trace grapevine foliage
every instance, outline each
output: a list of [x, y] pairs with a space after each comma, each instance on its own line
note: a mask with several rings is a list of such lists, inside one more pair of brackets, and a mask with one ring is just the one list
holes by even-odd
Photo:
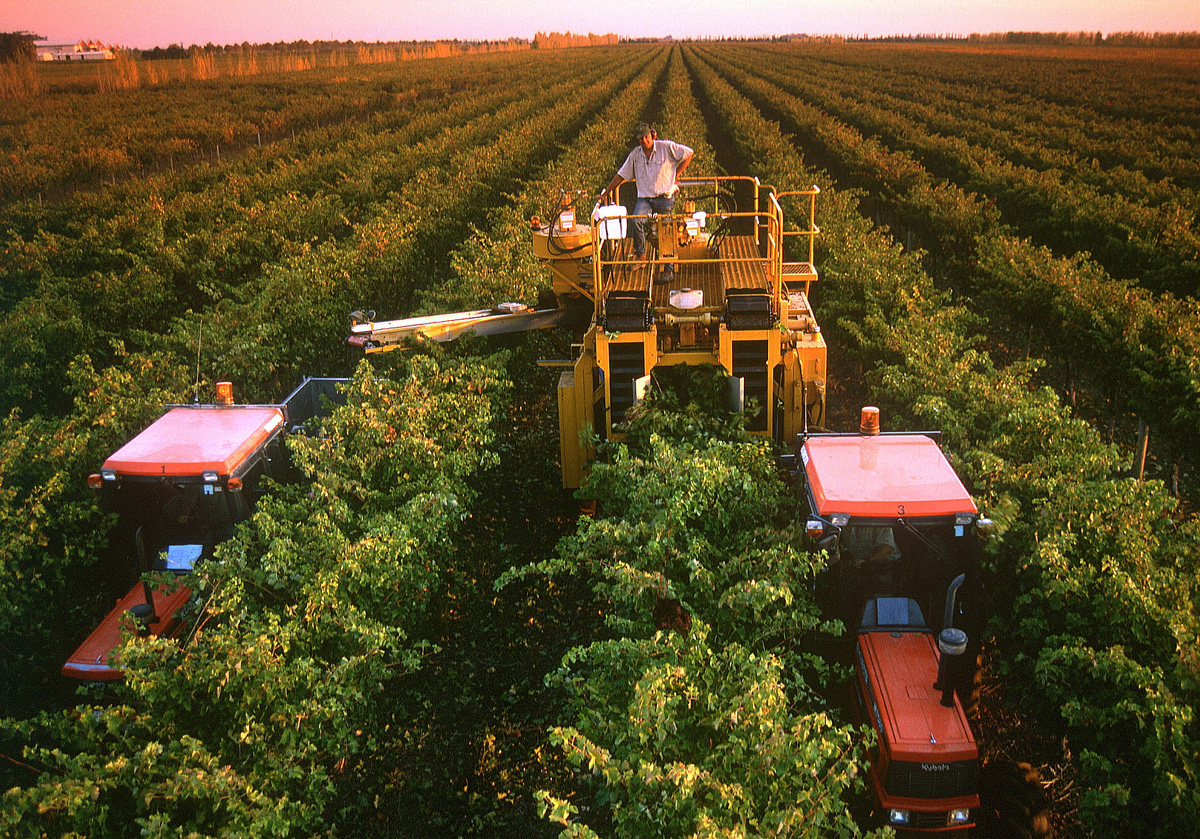
[[557, 560], [516, 570], [499, 583], [533, 574], [581, 576], [611, 609], [606, 621], [612, 636], [569, 650], [546, 684], [566, 695], [571, 724], [554, 728], [551, 740], [562, 748], [588, 794], [588, 811], [543, 792], [543, 814], [565, 826], [564, 835], [610, 834], [619, 836], [776, 834], [802, 831], [807, 835], [861, 835], [847, 802], [863, 789], [867, 733], [839, 723], [821, 697], [828, 665], [795, 643], [806, 635], [839, 633], [842, 627], [824, 621], [812, 599], [810, 582], [822, 566], [818, 556], [803, 551], [803, 529], [785, 523], [794, 517], [794, 500], [775, 473], [769, 445], [749, 437], [737, 423], [698, 422], [694, 410], [652, 402], [631, 420], [630, 437], [641, 444], [615, 446], [608, 463], [597, 464], [582, 491], [596, 499], [600, 515], [582, 518], [576, 533], [561, 542]]
[[424, 611], [445, 572], [446, 546], [470, 509], [470, 476], [492, 464], [493, 427], [508, 387], [501, 357], [462, 362], [419, 356], [384, 373], [363, 362], [347, 388], [347, 401], [311, 433], [289, 439], [295, 458], [308, 480], [267, 497], [254, 517], [195, 574], [196, 602], [204, 607], [185, 647], [168, 640], [135, 639], [117, 650], [127, 677], [114, 691], [115, 704], [49, 714], [15, 729], [38, 743], [25, 748], [22, 763], [40, 770], [38, 782], [6, 792], [2, 826], [14, 835], [39, 835], [49, 827], [106, 835], [136, 824], [149, 835], [178, 830], [208, 835], [287, 835], [315, 833], [337, 815], [327, 810], [338, 786], [356, 787], [364, 797], [377, 780], [363, 774], [363, 756], [381, 747], [386, 729], [382, 704], [388, 684], [419, 667], [427, 646], [418, 636]]
[[[662, 398], [647, 406], [588, 486], [601, 507], [558, 546], [492, 545], [486, 490], [510, 478], [528, 512], [555, 483], [521, 457], [553, 449], [552, 382], [526, 375], [550, 340], [508, 341], [512, 356], [422, 353], [357, 371], [347, 407], [292, 448], [306, 481], [269, 492], [252, 520], [196, 575], [190, 642], [127, 645], [125, 685], [72, 697], [54, 680], [58, 665], [111, 604], [104, 562], [110, 523], [84, 489], [84, 477], [167, 404], [208, 395], [216, 370], [250, 400], [272, 401], [305, 374], [349, 374], [356, 364], [341, 342], [349, 309], [372, 307], [387, 317], [535, 299], [546, 278], [526, 247], [526, 224], [564, 189], [598, 188], [625, 154], [618, 140], [643, 119], [697, 150], [697, 169], [755, 175], [782, 188], [821, 185], [816, 309], [832, 351], [894, 428], [940, 428], [954, 464], [1000, 529], [986, 556], [996, 657], [1010, 701], [1063, 744], [1078, 773], [1080, 819], [1099, 836], [1189, 834], [1200, 812], [1197, 526], [1162, 482], [1127, 479], [1130, 451], [1094, 429], [1147, 421], [1163, 467], [1194, 461], [1197, 391], [1194, 81], [1177, 62], [1076, 61], [1089, 86], [1048, 55], [794, 45], [695, 44], [549, 51], [218, 82], [199, 105], [192, 85], [6, 103], [0, 299], [0, 697], [6, 834], [301, 835], [410, 827], [404, 804], [421, 798], [426, 830], [525, 835], [553, 823], [571, 835], [851, 835], [867, 737], [843, 724], [822, 698], [839, 677], [804, 641], [830, 632], [807, 593], [821, 560], [806, 552], [768, 452], [719, 412]], [[463, 722], [461, 761], [452, 768], [428, 744]], [[489, 695], [478, 674], [518, 673]], [[499, 601], [521, 617], [513, 626], [485, 607]]]

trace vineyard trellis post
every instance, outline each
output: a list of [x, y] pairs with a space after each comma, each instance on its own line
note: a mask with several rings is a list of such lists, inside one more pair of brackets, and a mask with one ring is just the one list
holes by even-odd
[[1144, 473], [1148, 450], [1149, 432], [1149, 428], [1144, 418], [1139, 416], [1138, 421], [1137, 443], [1136, 446], [1134, 468], [1134, 473], [1139, 482], [1144, 481]]

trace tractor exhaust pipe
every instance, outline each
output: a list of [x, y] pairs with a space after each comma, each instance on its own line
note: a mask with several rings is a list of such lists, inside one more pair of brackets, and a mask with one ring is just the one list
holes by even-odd
[[[128, 611], [134, 621], [138, 637], [147, 637], [150, 632], [150, 624], [158, 622], [158, 617], [155, 611], [153, 595], [153, 587], [143, 578], [141, 582], [145, 602], [133, 605]], [[144, 574], [152, 569], [144, 545], [143, 527], [139, 527], [135, 533], [135, 545], [138, 558], [139, 570]]]
[[934, 687], [942, 692], [941, 704], [946, 707], [954, 707], [954, 688], [948, 672], [950, 661], [962, 655], [966, 650], [968, 638], [964, 631], [952, 626], [957, 591], [965, 581], [965, 575], [960, 574], [951, 583], [948, 590], [944, 614], [943, 628], [939, 635], [938, 643], [940, 652], [938, 675]]

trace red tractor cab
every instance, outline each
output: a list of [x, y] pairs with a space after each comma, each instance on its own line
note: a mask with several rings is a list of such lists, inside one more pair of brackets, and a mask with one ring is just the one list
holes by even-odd
[[163, 415], [105, 460], [99, 473], [89, 477], [89, 485], [101, 492], [101, 505], [118, 516], [111, 539], [115, 576], [133, 585], [62, 667], [63, 676], [86, 681], [110, 681], [122, 678], [123, 671], [111, 656], [126, 629], [140, 636], [176, 637], [182, 630], [180, 611], [192, 592], [182, 583], [152, 585], [141, 578], [147, 572], [163, 572], [184, 579], [199, 563], [211, 557], [217, 544], [232, 536], [235, 525], [251, 516], [265, 477], [287, 480], [288, 463], [282, 442], [285, 433], [324, 411], [320, 397], [344, 401], [335, 388], [343, 379], [306, 379], [283, 403], [270, 405], [234, 405], [229, 383], [219, 383], [217, 404], [168, 406]]
[[878, 432], [878, 412], [867, 416], [859, 434], [815, 434], [799, 437], [797, 453], [809, 510], [808, 531], [829, 554], [829, 566], [817, 588], [822, 605], [855, 631], [853, 651], [855, 709], [861, 721], [875, 729], [878, 743], [872, 753], [871, 784], [881, 819], [899, 830], [930, 832], [967, 830], [979, 805], [979, 754], [964, 704], [972, 701], [982, 620], [978, 527], [987, 525], [932, 434]]

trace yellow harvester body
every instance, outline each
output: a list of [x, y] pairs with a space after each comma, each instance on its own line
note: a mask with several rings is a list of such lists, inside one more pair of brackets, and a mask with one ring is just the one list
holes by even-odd
[[[584, 296], [593, 303], [593, 317], [558, 385], [561, 456], [564, 487], [578, 486], [594, 453], [589, 442], [595, 438], [620, 440], [619, 423], [640, 394], [641, 382], [656, 368], [678, 365], [712, 365], [724, 369], [747, 408], [754, 408], [746, 424], [754, 434], [791, 442], [797, 433], [825, 425], [826, 346], [809, 303], [811, 284], [818, 279], [813, 257], [816, 189], [782, 194], [752, 178], [717, 178], [687, 181], [676, 198], [674, 213], [646, 219], [648, 245], [644, 258], [635, 258], [628, 228], [635, 220], [619, 205], [598, 206], [591, 223], [562, 230], [558, 220], [533, 230], [534, 251], [551, 270], [558, 299]], [[789, 197], [802, 207], [803, 227], [786, 230], [780, 199]], [[717, 195], [753, 195], [750, 210], [722, 210]], [[790, 243], [794, 258], [785, 256], [785, 243], [794, 236], [801, 241]]]

